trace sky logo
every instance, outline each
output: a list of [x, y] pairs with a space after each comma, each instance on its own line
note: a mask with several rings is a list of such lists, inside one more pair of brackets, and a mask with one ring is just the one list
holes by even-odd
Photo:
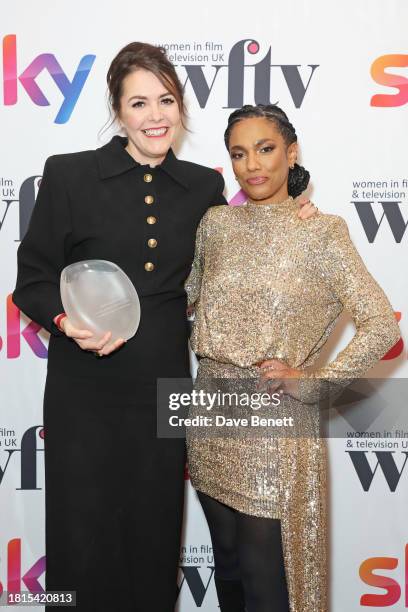
[[393, 74], [388, 72], [388, 68], [404, 68], [408, 67], [408, 55], [404, 54], [390, 54], [381, 56], [374, 61], [371, 67], [371, 75], [374, 81], [383, 86], [398, 90], [398, 93], [394, 92], [374, 95], [371, 99], [371, 106], [376, 107], [395, 107], [405, 105], [408, 101], [408, 80], [404, 75]]
[[[7, 574], [6, 589], [9, 594], [15, 594], [20, 593], [23, 587], [25, 591], [32, 593], [41, 593], [45, 591], [38, 579], [45, 573], [45, 555], [35, 562], [28, 571], [23, 574], [22, 565], [22, 554], [21, 547], [22, 543], [20, 538], [16, 538], [9, 541], [7, 548], [7, 556], [6, 560]], [[0, 597], [3, 593], [4, 587], [0, 581]]]
[[[384, 590], [386, 593], [371, 593], [363, 594], [360, 599], [360, 605], [363, 606], [379, 608], [392, 606], [397, 603], [400, 602], [399, 611], [408, 607], [408, 543], [405, 547], [405, 551], [404, 560], [391, 557], [375, 557], [367, 559], [361, 564], [359, 572], [360, 577], [363, 582], [371, 587]], [[401, 561], [405, 566], [405, 573], [403, 581], [399, 581], [386, 575], [382, 575], [378, 573], [379, 569], [388, 571], [396, 569], [399, 565]]]
[[13, 34], [3, 37], [3, 90], [4, 104], [8, 106], [15, 105], [18, 100], [18, 81], [22, 85], [33, 102], [39, 106], [49, 106], [50, 104], [40, 87], [36, 84], [36, 79], [43, 70], [47, 70], [63, 96], [63, 101], [53, 123], [62, 124], [68, 122], [74, 109], [95, 60], [96, 55], [84, 55], [80, 61], [72, 81], [70, 81], [54, 55], [49, 53], [39, 54], [19, 75], [17, 63], [17, 37]]

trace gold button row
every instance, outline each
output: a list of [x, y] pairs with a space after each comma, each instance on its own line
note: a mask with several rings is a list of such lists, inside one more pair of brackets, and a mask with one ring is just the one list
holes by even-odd
[[[146, 262], [144, 265], [144, 269], [148, 272], [154, 271], [155, 267], [152, 262]], [[148, 206], [154, 203], [154, 198], [152, 195], [148, 195], [143, 199]], [[153, 216], [149, 216], [145, 219], [149, 225], [153, 225], [157, 222], [157, 218]], [[157, 245], [157, 239], [150, 238], [147, 243], [150, 248], [155, 248]], [[150, 183], [153, 179], [152, 174], [144, 174], [144, 182]]]

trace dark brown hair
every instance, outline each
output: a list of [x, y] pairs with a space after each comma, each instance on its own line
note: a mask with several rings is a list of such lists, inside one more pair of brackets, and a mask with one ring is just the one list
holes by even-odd
[[184, 95], [183, 88], [173, 65], [168, 58], [166, 54], [166, 50], [162, 47], [140, 42], [132, 42], [120, 50], [111, 63], [107, 75], [107, 81], [109, 93], [109, 100], [110, 106], [114, 114], [114, 119], [118, 116], [120, 109], [120, 101], [123, 91], [123, 82], [126, 77], [133, 72], [139, 69], [143, 69], [152, 72], [176, 99], [181, 116], [181, 121], [184, 128], [187, 115], [184, 100]]

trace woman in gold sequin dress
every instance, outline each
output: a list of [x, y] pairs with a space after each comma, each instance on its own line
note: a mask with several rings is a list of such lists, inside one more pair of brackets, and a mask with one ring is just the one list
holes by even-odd
[[[318, 434], [318, 409], [319, 381], [333, 381], [333, 385], [364, 375], [399, 339], [399, 329], [387, 297], [366, 268], [351, 241], [345, 221], [340, 216], [316, 214], [305, 222], [298, 219], [294, 200], [308, 185], [309, 174], [297, 164], [297, 134], [283, 111], [276, 106], [245, 106], [231, 114], [224, 138], [237, 179], [249, 198], [243, 207], [215, 207], [207, 211], [198, 228], [194, 265], [186, 286], [190, 303], [196, 306], [191, 346], [199, 358], [197, 384], [223, 379], [278, 380], [287, 409], [300, 416], [302, 436], [188, 436], [190, 474], [208, 521], [214, 549], [216, 586], [221, 612], [327, 612], [326, 455], [324, 442]], [[352, 315], [357, 330], [351, 342], [325, 367], [312, 369], [343, 308]]]

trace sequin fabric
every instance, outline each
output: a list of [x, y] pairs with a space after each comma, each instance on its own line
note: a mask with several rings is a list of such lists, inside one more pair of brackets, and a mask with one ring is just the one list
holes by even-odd
[[[350, 239], [346, 223], [341, 217], [319, 213], [305, 221], [297, 217], [298, 205], [291, 197], [279, 204], [261, 205], [250, 203], [240, 207], [219, 206], [209, 209], [198, 227], [194, 263], [186, 285], [189, 303], [195, 305], [195, 320], [191, 340], [192, 349], [200, 357], [196, 386], [208, 388], [211, 380], [242, 379], [255, 380], [260, 375], [256, 363], [273, 357], [303, 371], [298, 398], [286, 398], [288, 410], [298, 411], [303, 404], [303, 435], [253, 437], [240, 434], [224, 436], [187, 435], [190, 474], [193, 487], [246, 514], [280, 519], [291, 612], [327, 612], [327, 478], [325, 442], [319, 435], [318, 397], [320, 380], [343, 384], [366, 373], [399, 339], [399, 330], [390, 304], [384, 293], [368, 271]], [[355, 323], [356, 333], [350, 342], [330, 364], [315, 370], [313, 365], [344, 308], [350, 313]]]

